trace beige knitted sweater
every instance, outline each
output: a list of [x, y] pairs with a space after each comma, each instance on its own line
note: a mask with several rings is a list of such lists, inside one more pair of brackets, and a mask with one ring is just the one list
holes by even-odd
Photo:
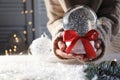
[[99, 33], [100, 31], [101, 37], [103, 40], [105, 44], [107, 40], [108, 41], [111, 41], [114, 37], [119, 32], [120, 24], [120, 0], [45, 0], [45, 4], [47, 12], [47, 15], [49, 20], [47, 24], [48, 29], [50, 32], [52, 36], [52, 37], [54, 41], [56, 37], [55, 36], [61, 31], [63, 31], [62, 19], [64, 15], [65, 12], [70, 8], [75, 5], [84, 5], [88, 6], [93, 9], [96, 13], [98, 18], [98, 20], [100, 24], [98, 28]]

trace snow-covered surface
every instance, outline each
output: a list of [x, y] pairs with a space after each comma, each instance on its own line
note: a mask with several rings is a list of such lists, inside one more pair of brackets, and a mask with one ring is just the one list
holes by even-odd
[[78, 79], [83, 80], [85, 80], [85, 73], [83, 71], [85, 67], [86, 66], [82, 66], [77, 64], [73, 64], [72, 60], [71, 63], [70, 63], [66, 61], [65, 62], [57, 60], [58, 59], [52, 59], [55, 58], [49, 55], [41, 55], [39, 56], [1, 56], [0, 59], [0, 80], [80, 80]]
[[[0, 56], [0, 80], [86, 80], [85, 73], [83, 72], [86, 67], [86, 65], [81, 64], [79, 61], [75, 60], [61, 60], [55, 57], [53, 53], [51, 51], [51, 40], [44, 34], [43, 36], [33, 41], [33, 42], [29, 48], [33, 55], [29, 55], [11, 56]], [[96, 62], [98, 62], [106, 60], [112, 60], [117, 59], [118, 61], [120, 56], [119, 52], [114, 53], [110, 51], [114, 48], [108, 48], [109, 53], [107, 51], [103, 58]], [[95, 78], [93, 79], [95, 80]]]

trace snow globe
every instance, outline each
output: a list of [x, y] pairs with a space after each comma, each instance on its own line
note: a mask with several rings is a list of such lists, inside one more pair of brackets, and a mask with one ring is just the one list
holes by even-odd
[[96, 27], [97, 21], [97, 17], [95, 12], [90, 8], [86, 6], [76, 6], [68, 10], [65, 14], [63, 18], [63, 25], [64, 29], [63, 36], [63, 40], [66, 44], [67, 48], [66, 47], [66, 52], [67, 54], [71, 53], [77, 55], [81, 55], [81, 54], [90, 59], [96, 58], [96, 50], [94, 46], [94, 40], [97, 39], [98, 35], [98, 32], [96, 31], [97, 25]]

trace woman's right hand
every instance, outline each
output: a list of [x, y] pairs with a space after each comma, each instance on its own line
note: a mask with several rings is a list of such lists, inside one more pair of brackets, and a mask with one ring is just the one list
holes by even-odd
[[57, 44], [58, 45], [58, 49], [56, 49], [56, 54], [64, 58], [71, 59], [76, 58], [71, 54], [67, 54], [65, 51], [66, 47], [65, 43], [61, 40], [59, 40]]
[[55, 38], [53, 46], [55, 48], [53, 49], [56, 56], [62, 59], [72, 59], [83, 60], [83, 56], [81, 55], [82, 56], [78, 56], [71, 54], [67, 54], [65, 51], [67, 46], [66, 45], [64, 41], [63, 42], [62, 34], [60, 34]]

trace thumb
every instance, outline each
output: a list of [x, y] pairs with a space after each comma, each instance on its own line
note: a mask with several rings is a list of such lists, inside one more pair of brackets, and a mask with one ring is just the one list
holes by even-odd
[[64, 51], [66, 48], [66, 46], [64, 42], [62, 41], [58, 41], [58, 46], [61, 51]]

